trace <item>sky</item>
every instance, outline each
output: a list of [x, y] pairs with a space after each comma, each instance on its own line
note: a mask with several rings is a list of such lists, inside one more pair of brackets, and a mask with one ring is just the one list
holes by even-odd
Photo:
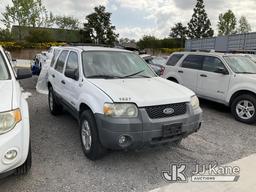
[[[193, 9], [196, 3], [196, 0], [42, 0], [43, 4], [46, 6], [47, 10], [52, 12], [56, 15], [60, 15], [73, 16], [79, 19], [82, 24], [85, 20], [86, 15], [92, 13], [95, 6], [104, 5], [107, 9], [107, 11], [113, 13], [111, 18], [112, 24], [116, 26], [116, 30], [120, 38], [128, 38], [138, 40], [144, 35], [153, 35], [159, 38], [167, 37], [169, 35], [170, 29], [175, 23], [180, 22], [186, 25], [189, 21], [193, 13]], [[215, 30], [215, 35], [217, 35], [217, 23], [219, 14], [225, 12], [230, 9], [234, 12], [237, 18], [239, 18], [243, 15], [246, 16], [251, 26], [253, 31], [256, 31], [256, 0], [205, 0], [206, 11], [211, 21], [213, 29]], [[11, 3], [11, 0], [0, 0], [0, 14], [4, 11], [6, 5]], [[0, 27], [2, 27], [1, 22]]]

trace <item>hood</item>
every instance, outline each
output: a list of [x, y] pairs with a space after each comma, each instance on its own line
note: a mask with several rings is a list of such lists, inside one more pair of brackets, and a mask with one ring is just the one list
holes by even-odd
[[12, 109], [12, 105], [13, 89], [13, 85], [11, 80], [0, 80], [0, 88], [1, 92], [0, 97], [0, 112], [8, 111]]
[[148, 78], [114, 79], [90, 79], [88, 80], [104, 92], [115, 102], [127, 102], [136, 103], [138, 107], [150, 106], [168, 104], [172, 103], [189, 102], [191, 97], [195, 94], [190, 90], [182, 86], [172, 82], [164, 79], [160, 77], [153, 78]]
[[256, 74], [238, 74], [238, 76], [245, 78], [250, 78], [248, 79], [256, 80]]

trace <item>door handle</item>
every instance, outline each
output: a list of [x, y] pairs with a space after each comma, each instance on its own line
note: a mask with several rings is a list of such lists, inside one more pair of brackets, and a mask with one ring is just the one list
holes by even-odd
[[178, 73], [185, 73], [181, 70], [179, 70]]
[[60, 82], [63, 84], [65, 84], [65, 81], [63, 80]]
[[55, 75], [53, 74], [52, 73], [52, 77], [55, 78]]
[[202, 77], [207, 77], [207, 75], [203, 74], [199, 75]]

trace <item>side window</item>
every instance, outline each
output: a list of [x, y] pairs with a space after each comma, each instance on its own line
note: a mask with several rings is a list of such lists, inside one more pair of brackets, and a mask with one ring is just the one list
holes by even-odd
[[68, 52], [67, 50], [63, 51], [62, 51], [57, 61], [55, 66], [55, 70], [61, 73], [63, 72], [63, 70], [65, 62]]
[[79, 76], [79, 69], [78, 54], [75, 52], [71, 51], [69, 55], [67, 60], [65, 72], [65, 76], [66, 76], [73, 79], [77, 80]]
[[183, 54], [174, 54], [176, 55], [172, 55], [169, 59], [167, 63], [167, 65], [171, 66], [175, 66], [181, 58], [182, 58]]
[[202, 66], [203, 56], [197, 55], [188, 55], [184, 60], [182, 63], [182, 67], [184, 68], [188, 68], [192, 69], [201, 70], [202, 68]]
[[54, 50], [53, 56], [51, 62], [50, 66], [53, 67], [54, 64], [60, 51], [61, 50]]
[[203, 68], [201, 68], [205, 71], [212, 72], [216, 72], [218, 68], [225, 68], [221, 60], [215, 57], [210, 56], [206, 56], [204, 59], [203, 64]]

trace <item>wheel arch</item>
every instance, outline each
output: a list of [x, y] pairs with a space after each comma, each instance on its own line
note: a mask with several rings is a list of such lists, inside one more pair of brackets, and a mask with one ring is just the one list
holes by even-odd
[[240, 91], [235, 91], [237, 92], [233, 93], [229, 101], [229, 105], [230, 107], [235, 98], [239, 96], [240, 95], [246, 94], [253, 95], [255, 97], [256, 97], [256, 93], [253, 92], [248, 90], [238, 90]]
[[178, 83], [180, 82], [177, 80], [177, 78], [170, 76], [172, 77], [168, 77], [167, 80], [172, 81]]
[[83, 111], [88, 110], [92, 112], [93, 113], [92, 109], [86, 104], [85, 103], [81, 103], [79, 106], [79, 117]]

